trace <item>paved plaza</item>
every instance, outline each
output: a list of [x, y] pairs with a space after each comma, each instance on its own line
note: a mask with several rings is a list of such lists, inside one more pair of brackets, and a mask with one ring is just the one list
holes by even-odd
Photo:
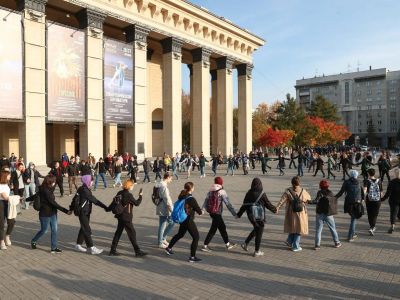
[[[343, 248], [335, 249], [328, 229], [324, 227], [321, 251], [314, 251], [315, 206], [308, 206], [310, 235], [302, 238], [303, 252], [293, 253], [284, 246], [285, 235], [283, 229], [284, 209], [277, 216], [268, 211], [262, 247], [265, 252], [265, 257], [255, 258], [238, 247], [228, 253], [218, 232], [210, 245], [216, 249], [211, 253], [198, 252], [198, 256], [204, 260], [200, 263], [188, 264], [190, 238], [189, 234], [175, 245], [175, 255], [167, 257], [163, 250], [156, 248], [156, 240], [158, 221], [151, 198], [153, 183], [135, 186], [135, 197], [140, 187], [144, 188], [144, 201], [134, 212], [134, 221], [139, 243], [150, 256], [143, 258], [134, 258], [133, 250], [124, 232], [117, 250], [123, 255], [109, 258], [108, 253], [116, 225], [116, 218], [99, 207], [94, 208], [91, 223], [95, 245], [106, 250], [99, 257], [73, 251], [80, 223], [76, 217], [59, 213], [58, 241], [63, 253], [59, 255], [49, 253], [50, 243], [50, 232], [39, 241], [37, 250], [30, 250], [30, 240], [39, 228], [38, 213], [31, 208], [18, 217], [12, 238], [13, 245], [6, 251], [1, 251], [0, 280], [0, 299], [215, 299], [259, 299], [263, 298], [298, 299], [314, 298], [323, 299], [353, 298], [360, 299], [400, 299], [400, 233], [387, 234], [389, 223], [389, 209], [387, 201], [383, 204], [378, 220], [376, 236], [369, 236], [366, 215], [358, 223], [359, 239], [350, 244], [345, 240], [350, 217], [342, 212], [344, 197], [339, 200], [340, 213], [335, 217]], [[261, 173], [250, 170], [250, 175], [223, 176], [225, 187], [235, 208], [239, 208], [252, 179]], [[261, 176], [265, 191], [273, 204], [277, 203], [296, 171], [288, 170], [285, 176], [279, 178], [277, 170], [273, 169], [270, 175]], [[239, 220], [235, 220], [226, 209], [224, 213], [231, 241], [242, 243], [252, 228], [245, 215]], [[195, 184], [194, 195], [201, 205], [213, 178], [209, 175], [201, 180], [195, 171], [191, 179]], [[199, 251], [211, 223], [208, 215], [195, 216], [200, 233]], [[313, 178], [309, 172], [302, 180], [303, 186], [315, 197], [320, 178]], [[100, 188], [93, 194], [108, 204], [117, 190], [112, 188], [104, 189]], [[172, 197], [176, 198], [186, 179], [183, 175], [179, 181], [174, 181], [170, 186]], [[342, 180], [331, 181], [331, 187], [334, 192], [339, 191]], [[69, 205], [72, 197], [65, 197], [57, 200], [65, 207]], [[250, 244], [252, 253], [254, 244]]]

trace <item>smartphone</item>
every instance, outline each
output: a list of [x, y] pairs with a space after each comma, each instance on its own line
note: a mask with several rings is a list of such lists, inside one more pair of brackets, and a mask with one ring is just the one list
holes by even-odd
[[139, 194], [142, 194], [143, 188], [142, 187], [139, 191]]

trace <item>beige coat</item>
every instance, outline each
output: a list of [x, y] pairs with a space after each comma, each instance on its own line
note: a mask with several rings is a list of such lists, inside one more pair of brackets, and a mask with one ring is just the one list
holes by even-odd
[[[289, 234], [294, 233], [304, 235], [308, 235], [308, 214], [306, 206], [307, 201], [311, 200], [311, 197], [307, 191], [304, 188], [302, 194], [300, 198], [304, 204], [304, 208], [302, 212], [293, 212], [291, 203], [292, 197], [288, 191], [286, 190], [278, 204], [276, 209], [278, 209], [286, 203], [286, 207], [284, 227], [284, 232]], [[302, 187], [296, 187], [296, 189], [290, 188], [290, 190], [298, 195], [301, 193]]]

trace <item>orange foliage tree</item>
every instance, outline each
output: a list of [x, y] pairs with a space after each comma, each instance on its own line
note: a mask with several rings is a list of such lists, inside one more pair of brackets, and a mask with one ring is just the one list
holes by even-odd
[[260, 146], [269, 147], [276, 147], [286, 145], [292, 139], [294, 135], [294, 131], [290, 130], [284, 130], [274, 129], [270, 127], [269, 127], [259, 139], [259, 142]]
[[325, 144], [336, 143], [348, 139], [351, 135], [346, 126], [338, 124], [332, 121], [327, 121], [321, 118], [317, 117], [307, 117], [307, 121], [314, 129], [314, 133], [312, 137], [313, 141], [310, 141], [310, 144], [327, 145]]

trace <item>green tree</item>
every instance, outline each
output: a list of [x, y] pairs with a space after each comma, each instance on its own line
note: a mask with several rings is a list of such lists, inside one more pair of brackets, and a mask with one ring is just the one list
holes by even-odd
[[190, 97], [190, 93], [185, 93], [182, 89], [182, 144], [183, 146], [190, 147], [190, 136], [191, 116]]
[[308, 108], [307, 111], [308, 115], [312, 117], [319, 117], [325, 120], [326, 121], [330, 121], [337, 122], [341, 119], [338, 115], [336, 106], [327, 100], [327, 99], [320, 95], [318, 95]]
[[277, 115], [275, 120], [272, 124], [274, 129], [279, 129], [292, 130], [296, 133], [291, 143], [298, 146], [302, 146], [308, 144], [312, 137], [313, 131], [313, 127], [309, 126], [309, 122], [307, 122], [307, 116], [304, 110], [289, 93], [286, 96], [286, 101], [281, 104], [277, 111]]

